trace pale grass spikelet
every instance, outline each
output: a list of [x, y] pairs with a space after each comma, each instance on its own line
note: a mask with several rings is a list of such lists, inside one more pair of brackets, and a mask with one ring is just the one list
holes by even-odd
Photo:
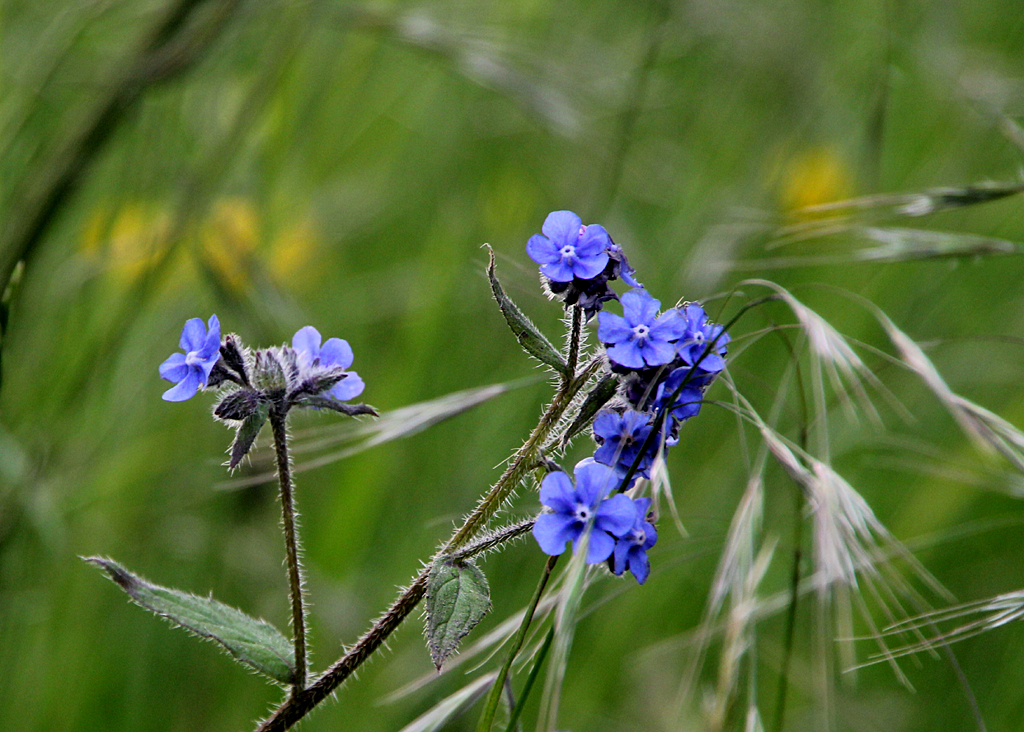
[[932, 362], [917, 343], [898, 327], [880, 310], [871, 305], [872, 310], [899, 353], [904, 365], [919, 376], [952, 415], [965, 434], [977, 445], [987, 452], [997, 451], [1013, 464], [1017, 470], [1024, 472], [1024, 433], [1007, 421], [987, 409], [956, 393], [949, 387]]

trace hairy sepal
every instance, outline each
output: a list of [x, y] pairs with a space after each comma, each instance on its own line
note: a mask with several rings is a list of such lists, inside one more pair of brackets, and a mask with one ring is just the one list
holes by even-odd
[[251, 449], [260, 430], [269, 417], [270, 405], [264, 401], [260, 401], [253, 412], [241, 422], [237, 429], [235, 438], [230, 449], [229, 469], [233, 469], [237, 467], [245, 456]]

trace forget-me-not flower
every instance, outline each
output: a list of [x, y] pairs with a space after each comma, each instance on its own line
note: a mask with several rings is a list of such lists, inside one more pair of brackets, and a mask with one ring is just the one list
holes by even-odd
[[607, 350], [608, 357], [616, 363], [627, 368], [640, 369], [646, 366], [658, 366], [671, 362], [676, 356], [673, 342], [682, 337], [685, 331], [685, 324], [677, 311], [672, 309], [658, 316], [661, 303], [643, 290], [632, 290], [621, 297], [624, 317], [606, 312], [598, 313], [599, 326], [598, 337], [602, 342], [611, 345]]
[[703, 396], [699, 383], [695, 383], [693, 376], [687, 380], [693, 369], [685, 366], [673, 370], [657, 388], [655, 399], [655, 408], [661, 409], [686, 379], [686, 383], [681, 389], [673, 404], [669, 407], [671, 416], [681, 422], [699, 413]]
[[657, 542], [657, 533], [655, 527], [647, 519], [647, 514], [652, 501], [650, 498], [633, 499], [635, 514], [634, 522], [629, 530], [617, 537], [612, 555], [612, 572], [620, 576], [628, 567], [640, 585], [644, 583], [650, 573], [650, 564], [646, 552]]
[[210, 374], [220, 357], [221, 334], [219, 320], [216, 315], [211, 315], [207, 327], [200, 318], [194, 318], [187, 321], [183, 329], [179, 344], [184, 353], [174, 353], [159, 366], [159, 375], [167, 381], [176, 382], [176, 385], [162, 394], [164, 400], [176, 402], [187, 400], [196, 394], [199, 389], [208, 385]]
[[580, 217], [569, 211], [555, 211], [548, 215], [542, 227], [543, 234], [532, 235], [527, 244], [527, 253], [540, 267], [541, 272], [554, 282], [570, 282], [575, 278], [587, 280], [597, 277], [603, 272], [609, 260], [608, 248], [611, 241], [605, 229], [599, 225], [583, 226]]
[[540, 501], [554, 511], [538, 516], [533, 528], [533, 534], [543, 551], [550, 555], [560, 555], [564, 550], [567, 542], [572, 541], [575, 551], [588, 525], [592, 521], [586, 560], [590, 564], [604, 561], [611, 555], [615, 544], [614, 536], [624, 534], [635, 523], [635, 510], [629, 498], [621, 493], [605, 500], [606, 495], [617, 486], [619, 481], [613, 469], [588, 458], [578, 463], [574, 470], [576, 486], [565, 473], [560, 471], [549, 473], [541, 484]]
[[[351, 366], [354, 360], [353, 352], [347, 341], [339, 338], [330, 338], [321, 345], [322, 337], [318, 330], [311, 326], [305, 326], [295, 333], [292, 340], [292, 346], [296, 353], [299, 367], [303, 369], [322, 368], [340, 368], [346, 370]], [[356, 372], [348, 371], [344, 378], [325, 393], [340, 401], [346, 401], [359, 395], [365, 390], [365, 384]]]
[[[616, 469], [617, 474], [624, 476], [632, 465], [652, 428], [648, 415], [627, 408], [621, 415], [611, 410], [601, 411], [593, 421], [593, 432], [600, 445], [594, 454], [594, 459], [599, 463], [611, 466]], [[649, 478], [649, 469], [652, 462], [650, 451], [639, 463], [637, 474], [642, 477]]]
[[[691, 367], [699, 361], [698, 368], [712, 374], [722, 371], [726, 365], [723, 358], [727, 351], [727, 345], [731, 339], [728, 333], [722, 333], [724, 326], [710, 322], [704, 309], [698, 303], [691, 303], [686, 305], [682, 312], [686, 330], [675, 345], [682, 361]], [[708, 353], [701, 359], [710, 342], [715, 343]]]

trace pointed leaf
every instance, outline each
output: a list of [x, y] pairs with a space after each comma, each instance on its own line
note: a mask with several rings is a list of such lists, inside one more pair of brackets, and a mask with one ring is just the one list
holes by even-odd
[[98, 557], [89, 557], [84, 560], [100, 567], [139, 605], [200, 637], [214, 641], [219, 644], [238, 661], [282, 684], [292, 683], [295, 674], [294, 651], [290, 642], [275, 628], [265, 621], [253, 618], [238, 610], [208, 597], [202, 597], [153, 584], [133, 574], [111, 560]]
[[455, 652], [460, 642], [480, 621], [491, 608], [488, 583], [482, 571], [471, 562], [438, 561], [431, 570], [428, 580], [426, 599], [426, 634], [431, 657], [438, 671], [449, 656]]
[[493, 251], [488, 245], [489, 255], [488, 275], [493, 295], [507, 323], [522, 347], [529, 355], [554, 368], [563, 374], [570, 376], [565, 361], [559, 352], [504, 292], [495, 274], [495, 256]]
[[244, 420], [237, 430], [235, 439], [231, 447], [231, 454], [229, 464], [230, 469], [236, 468], [252, 446], [259, 432], [269, 415], [269, 405], [265, 403], [260, 403], [248, 418]]

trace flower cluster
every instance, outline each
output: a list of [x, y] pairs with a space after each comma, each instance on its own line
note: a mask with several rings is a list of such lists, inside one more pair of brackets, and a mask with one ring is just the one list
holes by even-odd
[[542, 227], [542, 234], [533, 235], [527, 243], [527, 253], [538, 264], [547, 291], [554, 297], [563, 301], [567, 307], [578, 304], [585, 312], [588, 320], [601, 310], [603, 303], [618, 297], [607, 283], [620, 278], [631, 287], [643, 288], [633, 277], [634, 271], [629, 264], [621, 247], [614, 243], [604, 228], [598, 224], [583, 225], [580, 217], [568, 210], [549, 213]]
[[353, 351], [346, 341], [335, 337], [323, 342], [320, 333], [310, 325], [300, 329], [293, 337], [292, 344], [249, 352], [232, 333], [221, 339], [219, 319], [214, 314], [206, 327], [198, 317], [185, 323], [180, 342], [183, 353], [174, 353], [159, 368], [160, 377], [177, 384], [162, 395], [167, 401], [185, 401], [202, 389], [221, 387], [220, 398], [213, 412], [216, 418], [235, 425], [238, 429], [229, 464], [234, 468], [248, 451], [260, 428], [272, 412], [282, 417], [293, 407], [328, 409], [350, 415], [376, 414], [372, 408], [362, 404], [352, 405], [344, 403], [361, 394], [366, 386], [357, 373], [348, 370], [353, 362]]
[[612, 468], [588, 458], [578, 463], [574, 468], [575, 484], [563, 471], [550, 472], [541, 483], [540, 501], [552, 511], [538, 516], [532, 531], [543, 551], [550, 555], [562, 554], [568, 542], [572, 542], [574, 552], [584, 537], [588, 537], [586, 562], [592, 564], [609, 561], [612, 571], [620, 576], [627, 568], [642, 585], [648, 576], [650, 567], [646, 552], [657, 540], [656, 530], [648, 520], [649, 498], [631, 499], [620, 493], [608, 496], [619, 484], [618, 476]]
[[[526, 251], [539, 266], [546, 288], [569, 305], [578, 304], [590, 318], [598, 316], [598, 339], [604, 344], [610, 370], [620, 376], [620, 393], [593, 419], [593, 434], [597, 447], [593, 457], [576, 465], [576, 488], [563, 473], [552, 473], [542, 482], [541, 501], [553, 511], [539, 516], [533, 532], [545, 553], [560, 554], [569, 540], [575, 547], [590, 526], [587, 562], [608, 562], [615, 575], [629, 569], [641, 584], [650, 572], [646, 552], [657, 540], [656, 530], [647, 517], [652, 499], [623, 497], [620, 492], [632, 489], [636, 478], [648, 478], [657, 453], [677, 443], [680, 425], [699, 413], [705, 389], [724, 368], [729, 337], [722, 326], [711, 322], [701, 305], [692, 302], [661, 312], [661, 304], [637, 282], [624, 254], [600, 225], [583, 226], [579, 217], [566, 210], [549, 214], [540, 234], [530, 238]], [[607, 284], [619, 277], [633, 289], [618, 297]], [[617, 299], [622, 303], [622, 316], [603, 311], [604, 303]]]

